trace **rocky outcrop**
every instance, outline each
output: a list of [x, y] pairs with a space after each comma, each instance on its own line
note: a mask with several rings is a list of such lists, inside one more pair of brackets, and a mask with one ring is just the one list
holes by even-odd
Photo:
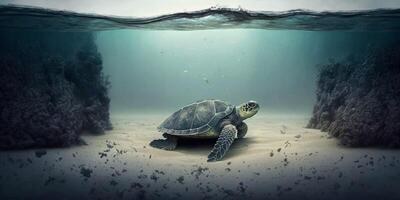
[[373, 146], [396, 147], [400, 147], [400, 45], [396, 45], [391, 47], [383, 49], [369, 51], [368, 55], [364, 56], [360, 59], [349, 58], [342, 62], [332, 62], [322, 66], [319, 76], [317, 94], [317, 102], [314, 108], [312, 117], [309, 122], [308, 127], [320, 129], [338, 138], [344, 145], [353, 146]]
[[107, 95], [107, 89], [108, 83], [102, 73], [102, 62], [101, 57], [97, 50], [91, 33], [31, 32], [27, 31], [1, 30], [0, 35], [0, 42], [2, 46], [0, 53], [0, 149], [16, 149], [36, 147], [59, 147], [82, 143], [79, 135], [86, 130], [93, 133], [100, 133], [107, 129], [111, 128], [109, 117], [109, 99]]

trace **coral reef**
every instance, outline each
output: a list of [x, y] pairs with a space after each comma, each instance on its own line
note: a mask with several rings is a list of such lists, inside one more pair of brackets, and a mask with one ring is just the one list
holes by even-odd
[[367, 146], [400, 147], [400, 43], [387, 48], [369, 50], [367, 54], [358, 58], [350, 57], [346, 60], [342, 62], [332, 62], [322, 66], [319, 76], [317, 94], [317, 101], [313, 111], [313, 115], [309, 122], [308, 127], [320, 129], [340, 139], [341, 143], [348, 146]]
[[0, 53], [0, 149], [16, 149], [36, 147], [60, 147], [83, 143], [79, 136], [84, 131], [100, 133], [107, 129], [111, 128], [109, 117], [109, 99], [107, 95], [108, 82], [102, 73], [102, 61], [94, 43], [94, 36], [90, 33], [72, 33], [10, 30], [0, 30], [0, 42], [2, 46]]

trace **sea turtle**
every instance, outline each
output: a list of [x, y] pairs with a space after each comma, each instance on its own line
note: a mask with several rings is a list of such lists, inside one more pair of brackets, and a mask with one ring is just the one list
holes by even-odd
[[162, 132], [165, 139], [160, 139], [154, 140], [149, 144], [153, 147], [168, 150], [173, 150], [176, 148], [179, 138], [218, 138], [214, 147], [208, 157], [208, 161], [216, 161], [221, 160], [233, 142], [236, 137], [240, 139], [244, 137], [247, 131], [247, 125], [242, 121], [256, 114], [260, 107], [257, 102], [251, 101], [242, 104], [236, 107], [226, 102], [219, 100], [201, 100], [188, 105], [178, 110], [169, 117], [158, 127], [158, 131]]

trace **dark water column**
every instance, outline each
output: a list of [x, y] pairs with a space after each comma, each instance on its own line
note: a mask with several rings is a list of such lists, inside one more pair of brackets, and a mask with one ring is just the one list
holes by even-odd
[[332, 135], [338, 138], [344, 145], [355, 146], [373, 146], [400, 147], [400, 43], [392, 46], [368, 51], [368, 55], [361, 56], [360, 58], [350, 57], [346, 60], [341, 62], [333, 62], [322, 66], [319, 76], [317, 94], [317, 102], [314, 108], [313, 115], [308, 125], [309, 128], [315, 128], [327, 131]]
[[95, 133], [100, 133], [107, 129], [111, 128], [109, 117], [109, 99], [107, 95], [108, 82], [102, 73], [102, 63], [101, 56], [97, 51], [92, 33], [71, 33], [17, 30], [0, 30], [0, 149], [16, 149], [36, 147], [59, 147], [82, 143], [79, 135], [85, 130]]

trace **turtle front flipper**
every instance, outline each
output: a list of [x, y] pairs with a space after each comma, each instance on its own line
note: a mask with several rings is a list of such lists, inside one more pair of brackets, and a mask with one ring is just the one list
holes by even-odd
[[237, 131], [236, 127], [230, 124], [225, 126], [224, 126], [214, 147], [210, 154], [209, 153], [207, 162], [217, 161], [222, 159], [230, 147], [236, 137]]
[[162, 139], [152, 140], [154, 141], [150, 142], [150, 146], [152, 146], [152, 147], [170, 151], [176, 149], [178, 138], [174, 136], [165, 134], [163, 136], [167, 139]]

